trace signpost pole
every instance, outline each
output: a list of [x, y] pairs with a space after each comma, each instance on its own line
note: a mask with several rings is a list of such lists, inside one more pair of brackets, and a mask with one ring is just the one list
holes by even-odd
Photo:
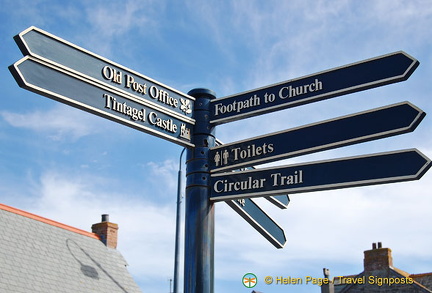
[[173, 293], [179, 293], [179, 269], [178, 269], [180, 261], [180, 255], [179, 251], [180, 243], [180, 230], [181, 212], [182, 190], [182, 181], [183, 177], [182, 166], [182, 158], [186, 148], [181, 151], [179, 162], [178, 181], [177, 193], [176, 214], [176, 230], [175, 243], [174, 272], [173, 289]]
[[196, 146], [187, 150], [186, 176], [185, 219], [185, 248], [184, 293], [213, 293], [214, 285], [214, 204], [209, 200], [210, 196], [210, 179], [209, 148], [215, 146], [215, 128], [210, 125], [210, 101], [215, 98], [215, 93], [210, 89], [192, 89], [188, 94], [196, 98], [194, 114], [196, 121], [192, 138], [192, 142]]

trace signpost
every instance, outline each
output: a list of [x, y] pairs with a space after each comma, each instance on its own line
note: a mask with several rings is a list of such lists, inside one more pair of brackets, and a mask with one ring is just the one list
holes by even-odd
[[[269, 216], [253, 201], [247, 198], [245, 199], [229, 200], [225, 201], [228, 205], [250, 224], [255, 229], [271, 243], [277, 248], [282, 248], [286, 242], [285, 234], [282, 228]], [[268, 196], [264, 197], [270, 202], [281, 209], [287, 209], [288, 205], [290, 201], [289, 196], [284, 194], [284, 195]], [[216, 145], [223, 145], [221, 141], [216, 139]], [[255, 170], [255, 167], [250, 167], [245, 170]]]
[[390, 152], [308, 163], [250, 171], [219, 173], [211, 175], [211, 200], [216, 201], [257, 197], [287, 193], [298, 193], [332, 189], [406, 181], [419, 179], [430, 167], [431, 160], [415, 149]]
[[386, 55], [370, 59], [291, 80], [230, 96], [212, 101], [212, 112], [211, 123], [216, 124], [220, 124], [283, 109], [339, 96], [359, 91], [405, 80], [412, 74], [419, 64], [419, 62], [404, 52], [396, 52]]
[[43, 61], [27, 56], [22, 59], [10, 67], [11, 72], [20, 86], [26, 89], [83, 110], [142, 131], [171, 141], [186, 147], [192, 147], [191, 138], [193, 126], [188, 119], [182, 119], [182, 116], [171, 112], [166, 113], [158, 107], [153, 107], [152, 104], [115, 91], [109, 88], [104, 88], [101, 84], [90, 81], [72, 73], [54, 66]]
[[210, 155], [212, 172], [216, 172], [240, 167], [266, 163], [288, 158], [340, 147], [413, 131], [426, 115], [423, 111], [408, 102], [401, 103], [333, 119], [274, 133], [269, 134], [233, 143], [221, 145], [211, 149]]
[[23, 54], [32, 56], [84, 77], [88, 80], [103, 84], [106, 89], [112, 88], [123, 94], [130, 95], [137, 99], [144, 100], [153, 104], [154, 108], [158, 107], [161, 111], [168, 112], [174, 112], [181, 115], [185, 118], [189, 118], [189, 123], [193, 124], [194, 120], [191, 118], [193, 114], [194, 98], [159, 82], [82, 48], [38, 28], [32, 26], [13, 38], [15, 40]]
[[230, 200], [225, 202], [238, 213], [242, 217], [263, 236], [271, 243], [277, 248], [283, 248], [286, 242], [285, 234], [282, 228], [272, 219], [251, 199], [245, 198], [246, 199]]
[[282, 209], [286, 209], [287, 208], [290, 201], [289, 196], [287, 195], [277, 195], [275, 196], [271, 196], [265, 197], [266, 199], [278, 207]]
[[254, 170], [220, 173], [219, 172], [277, 160], [413, 131], [426, 114], [408, 102], [401, 103], [329, 120], [229, 144], [216, 146], [215, 125], [376, 87], [405, 80], [414, 72], [419, 62], [404, 52], [397, 52], [219, 99], [215, 99], [215, 93], [207, 89], [195, 89], [185, 94], [134, 71], [104, 58], [35, 27], [30, 27], [14, 38], [25, 57], [9, 67], [19, 86], [36, 93], [147, 133], [154, 135], [188, 148], [187, 152], [184, 293], [212, 293], [214, 285], [214, 206], [216, 201], [225, 201], [278, 249], [287, 243], [283, 229], [249, 198], [262, 196], [282, 209], [289, 205], [288, 193], [297, 193], [412, 180], [419, 179], [431, 166], [431, 161], [416, 149], [406, 150]]

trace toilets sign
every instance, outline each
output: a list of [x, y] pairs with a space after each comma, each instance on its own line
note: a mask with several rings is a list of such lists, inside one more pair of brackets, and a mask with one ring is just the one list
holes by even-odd
[[210, 165], [213, 172], [238, 168], [253, 165], [266, 163], [344, 146], [400, 134], [412, 131], [416, 128], [425, 116], [423, 111], [408, 102], [400, 103], [328, 120], [279, 132], [218, 146], [210, 150]]

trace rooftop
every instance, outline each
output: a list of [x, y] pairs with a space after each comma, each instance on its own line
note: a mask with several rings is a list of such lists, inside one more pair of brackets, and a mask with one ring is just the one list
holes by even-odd
[[[378, 245], [374, 242], [371, 250], [364, 251], [364, 271], [356, 275], [352, 275], [335, 277], [332, 283], [321, 288], [321, 293], [349, 293], [372, 292], [384, 292], [388, 293], [395, 292], [408, 292], [423, 293], [432, 292], [432, 273], [412, 274], [406, 272], [393, 266], [392, 250], [388, 248], [383, 248], [381, 242], [378, 242]], [[324, 274], [328, 274], [328, 269], [324, 269]]]
[[15, 208], [0, 204], [0, 223], [1, 227], [0, 240], [0, 292], [33, 292], [37, 293], [56, 292], [60, 293], [93, 292], [110, 292], [132, 293], [141, 291], [127, 270], [127, 264], [120, 252], [113, 248], [108, 247], [103, 243], [98, 235], [32, 214]]

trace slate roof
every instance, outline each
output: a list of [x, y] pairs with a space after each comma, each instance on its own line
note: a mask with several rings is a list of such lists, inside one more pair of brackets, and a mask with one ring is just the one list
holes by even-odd
[[[343, 276], [334, 278], [334, 290], [328, 290], [325, 292], [344, 293], [355, 293], [374, 292], [397, 293], [401, 292], [408, 293], [432, 293], [432, 273], [416, 274], [410, 274], [393, 266], [393, 261], [391, 253], [391, 249], [381, 247], [380, 241], [377, 248], [374, 242], [372, 250], [364, 251], [364, 271], [357, 275]], [[348, 279], [358, 280], [363, 279], [363, 282], [349, 282], [343, 283], [343, 279]], [[393, 280], [393, 284], [389, 285], [383, 281]], [[379, 284], [376, 280], [381, 279], [383, 283]], [[369, 281], [369, 277], [372, 277], [372, 282]], [[322, 292], [324, 292], [322, 287]]]
[[106, 247], [99, 239], [98, 235], [78, 229], [0, 204], [0, 292], [21, 293], [46, 293], [50, 292], [61, 293], [96, 293], [101, 292], [118, 293], [129, 293], [142, 292], [127, 270], [127, 263], [120, 253], [115, 249]]
[[432, 273], [425, 273], [421, 274], [412, 274], [409, 276], [415, 280], [415, 281], [428, 288], [432, 291]]

